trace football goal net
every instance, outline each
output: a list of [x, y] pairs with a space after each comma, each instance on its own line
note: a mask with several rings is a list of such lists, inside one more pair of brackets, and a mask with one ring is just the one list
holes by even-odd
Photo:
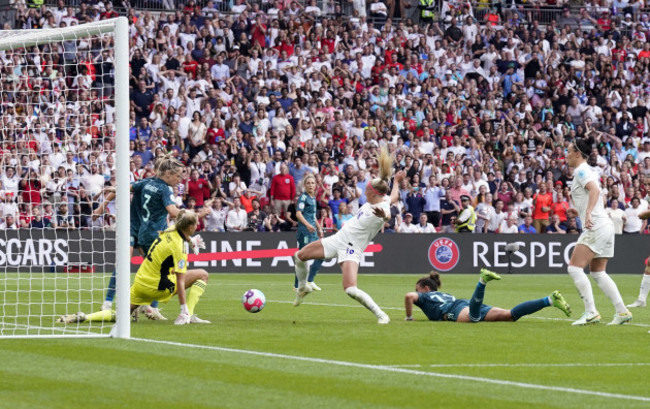
[[[129, 297], [129, 68], [128, 21], [122, 17], [93, 23], [52, 29], [0, 31], [0, 234], [0, 337], [130, 337]], [[116, 322], [79, 323], [64, 325], [56, 322], [58, 317], [80, 311], [98, 311], [102, 305], [111, 274], [117, 270]], [[112, 189], [118, 194], [102, 215], [94, 218], [92, 214]]]

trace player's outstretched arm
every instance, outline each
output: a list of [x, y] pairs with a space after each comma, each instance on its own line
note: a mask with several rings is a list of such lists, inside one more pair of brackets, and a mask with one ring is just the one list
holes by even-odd
[[400, 171], [395, 174], [394, 178], [393, 185], [390, 197], [391, 200], [391, 204], [396, 204], [399, 200], [399, 187], [404, 179], [406, 175], [405, 171]]
[[99, 217], [105, 213], [106, 208], [111, 201], [116, 197], [116, 194], [114, 190], [110, 191], [105, 194], [105, 199], [98, 208], [94, 210], [92, 215], [92, 219], [95, 220]]
[[376, 208], [373, 208], [373, 214], [377, 217], [382, 219], [385, 221], [391, 220], [390, 219], [390, 214], [386, 214], [384, 210], [378, 207], [374, 207]]
[[200, 219], [204, 218], [208, 215], [210, 214], [211, 209], [214, 199], [209, 199], [204, 202], [204, 205], [202, 209], [198, 212], [198, 216]]
[[410, 292], [405, 295], [405, 315], [406, 313], [405, 321], [413, 321], [412, 313], [413, 309], [414, 302], [419, 298], [418, 293], [414, 292]]

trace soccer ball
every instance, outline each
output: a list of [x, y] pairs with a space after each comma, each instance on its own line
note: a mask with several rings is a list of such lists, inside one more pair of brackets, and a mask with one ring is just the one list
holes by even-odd
[[247, 311], [252, 313], [256, 313], [260, 311], [264, 308], [266, 300], [265, 299], [265, 295], [259, 290], [255, 289], [251, 289], [246, 292], [242, 297], [242, 303], [244, 307]]

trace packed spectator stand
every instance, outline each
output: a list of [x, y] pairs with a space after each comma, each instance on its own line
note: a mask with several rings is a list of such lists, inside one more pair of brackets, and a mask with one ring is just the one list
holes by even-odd
[[[569, 201], [572, 176], [564, 158], [568, 146], [577, 138], [595, 138], [590, 164], [600, 173], [603, 198], [619, 233], [645, 233], [647, 225], [637, 215], [647, 207], [644, 179], [650, 172], [650, 79], [650, 23], [642, 2], [523, 3], [516, 0], [497, 4], [394, 0], [342, 1], [182, 2], [167, 0], [115, 4], [91, 1], [74, 5], [60, 0], [57, 4], [16, 3], [14, 28], [31, 29], [61, 27], [124, 15], [129, 18], [131, 45], [131, 180], [153, 176], [153, 158], [170, 151], [186, 165], [182, 183], [174, 188], [177, 205], [196, 209], [212, 198], [212, 211], [200, 227], [208, 231], [284, 231], [296, 229], [295, 202], [306, 172], [316, 173], [319, 218], [327, 231], [337, 231], [364, 202], [366, 183], [378, 173], [375, 159], [379, 146], [386, 144], [408, 177], [400, 188], [400, 201], [383, 230], [406, 233], [455, 232], [468, 207], [477, 217], [473, 233], [579, 233], [582, 225]], [[89, 216], [115, 178], [111, 103], [99, 103], [113, 90], [112, 51], [94, 40], [65, 41], [52, 48], [0, 53], [0, 136], [2, 140], [0, 207], [3, 228], [113, 228], [112, 215], [94, 220]]]

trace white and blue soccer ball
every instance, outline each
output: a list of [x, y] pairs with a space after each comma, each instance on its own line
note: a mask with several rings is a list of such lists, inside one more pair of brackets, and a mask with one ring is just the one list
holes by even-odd
[[251, 289], [246, 291], [242, 297], [242, 303], [244, 307], [247, 311], [252, 313], [256, 313], [260, 311], [264, 308], [266, 302], [265, 295], [259, 290], [255, 289]]

